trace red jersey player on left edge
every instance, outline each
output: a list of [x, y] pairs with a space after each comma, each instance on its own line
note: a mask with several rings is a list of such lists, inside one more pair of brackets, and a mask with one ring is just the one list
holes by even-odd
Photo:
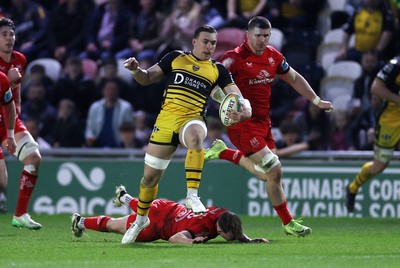
[[1, 105], [0, 114], [0, 138], [2, 142], [3, 146], [5, 146], [10, 153], [14, 153], [16, 149], [16, 144], [14, 136], [15, 120], [16, 112], [11, 90], [10, 83], [6, 75], [0, 72], [0, 96], [1, 102], [0, 100]]
[[[27, 211], [29, 202], [31, 196], [37, 180], [39, 168], [42, 160], [38, 147], [38, 145], [32, 136], [28, 131], [18, 116], [20, 109], [20, 84], [23, 72], [26, 65], [26, 59], [23, 54], [13, 51], [15, 40], [15, 26], [12, 20], [4, 17], [0, 19], [0, 71], [8, 76], [12, 89], [12, 96], [17, 115], [15, 117], [15, 136], [16, 148], [13, 153], [24, 165], [20, 178], [20, 184], [16, 210], [12, 220], [12, 225], [19, 228], [36, 229], [40, 229], [42, 225], [32, 220]], [[7, 173], [3, 154], [1, 151], [0, 156], [0, 191], [3, 190], [5, 197], [5, 191], [7, 184]], [[0, 137], [2, 137], [2, 147], [6, 146], [5, 139], [5, 130], [0, 128]]]

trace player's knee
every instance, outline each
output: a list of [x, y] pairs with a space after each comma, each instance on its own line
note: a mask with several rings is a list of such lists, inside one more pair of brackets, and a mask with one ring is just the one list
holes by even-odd
[[[270, 172], [273, 168], [278, 166], [280, 163], [278, 156], [271, 152], [268, 152], [259, 163], [255, 165], [255, 169], [260, 172], [266, 174]], [[280, 170], [276, 169], [276, 172], [281, 172]]]
[[197, 120], [192, 120], [185, 124], [182, 129], [181, 132], [181, 143], [186, 147], [192, 149], [201, 149], [203, 146], [203, 142], [207, 134], [207, 128], [204, 122], [200, 120], [196, 119]]
[[41, 158], [38, 147], [38, 143], [34, 141], [32, 137], [29, 135], [25, 135], [22, 139], [18, 141], [16, 150], [14, 154], [20, 161], [22, 161], [29, 156], [31, 158], [40, 165], [41, 159]]
[[380, 147], [376, 145], [374, 147], [374, 155], [375, 159], [376, 159], [383, 164], [382, 166], [386, 167], [391, 160], [393, 155], [393, 149], [389, 149]]
[[159, 170], [166, 170], [170, 162], [170, 159], [168, 160], [155, 157], [147, 153], [146, 152], [145, 159], [145, 164], [152, 168]]

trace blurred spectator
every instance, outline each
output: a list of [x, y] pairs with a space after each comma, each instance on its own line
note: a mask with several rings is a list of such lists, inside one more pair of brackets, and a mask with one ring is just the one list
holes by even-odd
[[115, 53], [125, 48], [129, 37], [129, 24], [131, 15], [132, 15], [128, 8], [123, 4], [122, 0], [107, 0], [106, 2], [95, 7], [94, 11], [87, 24], [86, 39], [86, 46], [85, 51], [81, 53], [81, 58], [90, 58], [94, 60], [100, 59], [102, 60], [114, 57]]
[[39, 148], [39, 150], [46, 149], [50, 149], [51, 147], [51, 145], [43, 138], [40, 135], [41, 129], [40, 131], [41, 126], [40, 122], [36, 119], [32, 118], [28, 118], [24, 120], [24, 123], [27, 129], [31, 134], [34, 139], [38, 144]]
[[[133, 86], [131, 87], [130, 94], [133, 94], [133, 97], [129, 99], [133, 104], [136, 110], [142, 110], [146, 111], [147, 115], [150, 115], [155, 118], [159, 112], [163, 100], [163, 96], [165, 85], [165, 77], [162, 80], [156, 83], [149, 85], [145, 86], [141, 85], [135, 81], [133, 81]], [[142, 60], [140, 63], [140, 67], [143, 69], [147, 69], [151, 66], [151, 62], [147, 60]]]
[[268, 0], [227, 0], [226, 5], [227, 3], [227, 17], [222, 27], [234, 27], [242, 29], [247, 29], [247, 25], [249, 20], [253, 17], [258, 16], [263, 16], [266, 10]]
[[52, 101], [53, 105], [57, 107], [62, 99], [70, 99], [75, 103], [79, 117], [86, 120], [87, 111], [90, 105], [95, 99], [95, 90], [96, 90], [94, 81], [83, 73], [82, 64], [81, 59], [77, 57], [71, 57], [66, 60], [63, 69], [63, 73], [60, 79], [55, 84], [53, 92], [54, 92]]
[[208, 117], [207, 120], [207, 135], [204, 141], [204, 148], [210, 148], [213, 142], [217, 139], [221, 140], [230, 148], [236, 149], [236, 147], [231, 143], [229, 138], [225, 131], [225, 127], [224, 126], [220, 120], [219, 117]]
[[46, 97], [46, 90], [44, 84], [39, 81], [35, 81], [37, 82], [32, 83], [27, 90], [26, 100], [21, 104], [21, 110], [20, 119], [24, 121], [30, 118], [37, 120], [40, 124], [40, 130], [41, 130], [39, 135], [48, 141], [51, 141], [51, 130], [54, 124], [57, 114], [56, 108], [49, 103]]
[[204, 23], [205, 23], [212, 26], [217, 30], [223, 26], [226, 22], [225, 18], [226, 16], [226, 6], [224, 9], [223, 2], [225, 1], [216, 1], [202, 0], [200, 1], [201, 7], [201, 12], [203, 16]]
[[[364, 4], [358, 9], [343, 27], [344, 31], [341, 49], [336, 57], [336, 60], [352, 60], [360, 62], [362, 53], [370, 50], [374, 50], [380, 55], [380, 59], [383, 60], [392, 57], [395, 51], [393, 51], [395, 45], [394, 38], [394, 32], [395, 28], [393, 15], [390, 8], [386, 4], [386, 0], [363, 0]], [[354, 47], [349, 47], [350, 36], [355, 35], [355, 42]]]
[[279, 128], [281, 135], [281, 139], [276, 141], [275, 143], [277, 150], [277, 155], [282, 158], [290, 157], [292, 155], [305, 150], [317, 149], [313, 147], [314, 142], [319, 137], [314, 137], [308, 141], [303, 141], [302, 136], [301, 129], [298, 124], [290, 119], [285, 119], [287, 120], [282, 121]]
[[354, 86], [353, 97], [352, 95], [353, 117], [357, 116], [358, 112], [362, 112], [362, 110], [369, 110], [371, 107], [370, 102], [371, 94], [370, 89], [373, 81], [379, 69], [379, 61], [377, 53], [373, 51], [368, 51], [363, 54], [361, 60], [362, 71], [362, 75], [355, 81]]
[[269, 0], [268, 3], [268, 12], [266, 16], [271, 22], [271, 24], [283, 31], [286, 34], [294, 32], [299, 29], [316, 29], [318, 18], [317, 14], [325, 6], [325, 1], [317, 0]]
[[280, 123], [288, 116], [290, 111], [293, 110], [295, 99], [300, 96], [295, 90], [292, 90], [291, 86], [280, 79], [277, 79], [272, 87], [270, 99], [270, 116], [273, 127], [279, 127]]
[[44, 66], [40, 64], [36, 64], [31, 67], [31, 68], [29, 73], [24, 75], [21, 84], [22, 88], [21, 89], [21, 97], [23, 102], [26, 98], [26, 92], [28, 87], [29, 89], [30, 84], [37, 82], [38, 82], [42, 83], [45, 87], [46, 91], [46, 96], [48, 99], [52, 99], [52, 96], [54, 87], [54, 83], [52, 79], [48, 76], [46, 75]]
[[119, 128], [119, 137], [121, 141], [120, 146], [118, 147], [125, 148], [129, 149], [128, 148], [132, 149], [133, 148], [140, 149], [144, 147], [148, 143], [144, 144], [139, 140], [135, 137], [135, 127], [132, 121], [126, 121], [121, 124]]
[[102, 90], [103, 94], [103, 98], [93, 103], [90, 107], [86, 123], [85, 137], [87, 145], [91, 147], [104, 147], [113, 148], [118, 147], [121, 142], [118, 131], [120, 126], [123, 122], [132, 120], [133, 116], [133, 108], [131, 104], [119, 97], [119, 82], [115, 79], [109, 79], [104, 85]]
[[351, 102], [351, 139], [349, 144], [351, 149], [361, 150], [365, 146], [367, 133], [369, 129], [373, 129], [374, 123], [374, 117], [371, 105], [371, 93], [370, 89], [373, 81], [379, 69], [379, 63], [378, 56], [374, 51], [370, 51], [363, 53], [361, 63], [363, 70], [361, 77], [355, 81], [353, 94]]
[[94, 5], [92, 1], [82, 0], [66, 0], [59, 3], [49, 14], [49, 21], [46, 32], [46, 54], [42, 54], [47, 57], [51, 57], [56, 59], [62, 63], [70, 56], [77, 56], [85, 49], [85, 26], [87, 23], [88, 14], [92, 12]]
[[176, 0], [174, 8], [171, 13], [166, 19], [164, 23], [163, 28], [161, 35], [164, 40], [164, 47], [160, 49], [160, 56], [162, 56], [168, 52], [176, 49], [180, 50], [189, 51], [192, 47], [192, 42], [193, 32], [204, 22], [202, 17], [200, 4], [194, 0]]
[[59, 103], [58, 107], [58, 111], [57, 118], [54, 125], [52, 131], [53, 135], [53, 147], [83, 147], [85, 143], [84, 134], [84, 122], [77, 116], [74, 102], [68, 99], [62, 99]]
[[305, 106], [304, 111], [295, 115], [292, 121], [296, 123], [300, 126], [302, 135], [304, 140], [314, 140], [313, 145], [313, 149], [318, 150], [326, 150], [328, 145], [328, 138], [330, 122], [329, 119], [329, 115], [325, 111], [321, 110], [315, 105], [309, 102], [307, 102]]
[[95, 100], [101, 99], [103, 94], [102, 95], [102, 90], [104, 83], [110, 79], [115, 79], [119, 81], [120, 85], [120, 92], [119, 94], [122, 99], [129, 101], [133, 106], [133, 101], [135, 96], [133, 91], [125, 80], [119, 76], [117, 59], [113, 58], [103, 60], [101, 64], [101, 68], [102, 72], [97, 76], [95, 96]]
[[161, 32], [165, 18], [164, 14], [158, 11], [157, 0], [140, 0], [140, 13], [131, 17], [129, 34], [130, 32], [130, 37], [126, 48], [117, 53], [115, 57], [125, 59], [134, 56], [139, 62], [144, 58], [151, 59], [152, 63], [154, 63], [159, 46], [164, 42], [164, 38], [161, 36]]
[[331, 114], [331, 124], [329, 138], [329, 142], [328, 149], [333, 150], [350, 150], [350, 127], [349, 114], [347, 110], [334, 110]]
[[356, 11], [363, 5], [363, 1], [365, 0], [347, 0], [344, 2], [346, 2], [344, 6], [344, 10], [348, 15], [349, 16], [353, 16]]
[[[146, 112], [142, 110], [139, 110], [134, 113], [135, 137], [135, 139], [143, 146], [148, 144], [149, 140], [152, 130], [153, 129], [148, 126], [147, 120], [147, 116]], [[153, 126], [153, 124], [150, 125]]]
[[41, 5], [35, 1], [29, 0], [12, 0], [10, 8], [6, 13], [8, 18], [12, 19], [16, 27], [16, 34], [18, 37], [15, 43], [14, 50], [18, 51], [24, 54], [28, 62], [40, 57], [42, 57], [41, 52], [43, 49], [45, 42], [45, 37], [48, 20], [48, 11]]

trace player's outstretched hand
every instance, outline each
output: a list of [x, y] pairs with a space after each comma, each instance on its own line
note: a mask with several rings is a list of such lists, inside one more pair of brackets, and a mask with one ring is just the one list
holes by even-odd
[[266, 239], [262, 238], [256, 238], [252, 239], [248, 242], [251, 243], [268, 243], [270, 242]]
[[198, 244], [207, 242], [206, 241], [207, 237], [195, 237], [192, 242], [194, 244]]

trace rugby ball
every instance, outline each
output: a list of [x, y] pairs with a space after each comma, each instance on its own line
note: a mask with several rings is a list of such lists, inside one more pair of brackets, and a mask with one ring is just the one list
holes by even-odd
[[232, 109], [233, 110], [240, 111], [240, 95], [236, 93], [228, 93], [222, 101], [219, 108], [219, 116], [222, 123], [226, 126], [233, 126], [234, 124], [231, 119], [227, 116], [227, 111]]

